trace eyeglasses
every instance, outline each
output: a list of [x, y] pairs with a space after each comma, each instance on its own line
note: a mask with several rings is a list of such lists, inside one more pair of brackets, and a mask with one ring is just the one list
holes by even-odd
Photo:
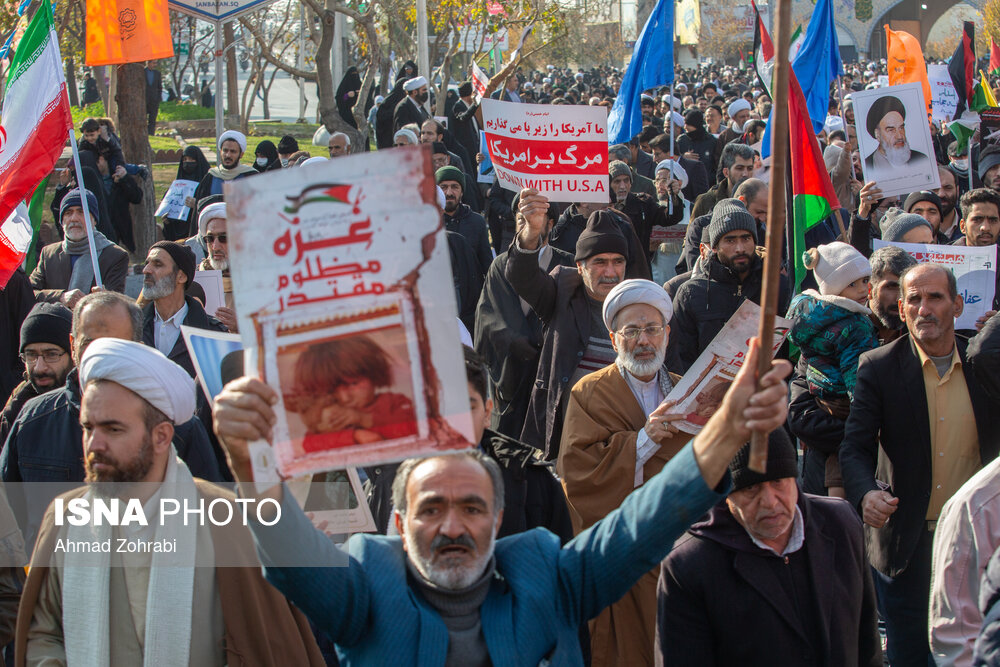
[[657, 325], [643, 328], [633, 327], [629, 327], [616, 332], [624, 338], [628, 340], [632, 340], [637, 339], [640, 335], [644, 333], [651, 338], [659, 336], [664, 332], [665, 328], [664, 326]]
[[228, 237], [226, 233], [216, 235], [212, 234], [206, 234], [204, 238], [206, 245], [211, 245], [214, 241], [218, 240], [221, 244], [227, 244], [228, 240]]
[[24, 363], [30, 366], [37, 362], [38, 358], [42, 358], [46, 364], [53, 364], [58, 362], [67, 352], [60, 350], [47, 350], [40, 354], [33, 351], [26, 351], [18, 355]]

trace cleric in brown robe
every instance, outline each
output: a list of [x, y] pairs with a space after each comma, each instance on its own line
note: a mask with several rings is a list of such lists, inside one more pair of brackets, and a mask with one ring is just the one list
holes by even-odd
[[[556, 469], [563, 482], [576, 534], [587, 528], [618, 507], [632, 491], [654, 475], [692, 438], [670, 424], [684, 415], [669, 414], [669, 405], [660, 405], [679, 377], [670, 375], [664, 366], [672, 308], [670, 299], [662, 287], [648, 280], [636, 279], [621, 282], [606, 297], [602, 314], [617, 355], [615, 363], [583, 377], [571, 390]], [[657, 570], [647, 572], [629, 592], [590, 622], [592, 662], [593, 667], [654, 665]]]
[[[155, 349], [132, 341], [104, 338], [92, 342], [82, 357], [79, 372], [83, 392], [80, 415], [88, 485], [58, 497], [46, 512], [37, 542], [18, 617], [14, 660], [18, 666], [47, 664], [162, 665], [324, 665], [305, 617], [263, 579], [248, 529], [238, 520], [221, 527], [194, 517], [161, 521], [160, 511], [172, 500], [190, 507], [224, 498], [235, 506], [233, 494], [193, 478], [171, 444], [175, 424], [191, 420], [195, 407], [195, 383], [186, 372]], [[108, 521], [74, 525], [68, 509], [63, 526], [56, 526], [56, 505], [71, 498], [97, 503], [139, 501], [146, 524], [110, 526]], [[117, 483], [114, 489], [92, 483]], [[108, 543], [108, 549], [88, 547]], [[121, 550], [122, 539], [131, 547]]]

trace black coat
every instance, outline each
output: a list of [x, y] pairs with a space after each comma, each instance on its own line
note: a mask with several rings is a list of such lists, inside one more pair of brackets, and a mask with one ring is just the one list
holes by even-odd
[[[489, 232], [485, 220], [480, 214], [473, 212], [467, 204], [460, 204], [453, 214], [445, 213], [443, 217], [446, 230], [459, 233], [467, 240], [473, 251], [477, 260], [477, 270], [481, 282], [485, 277], [486, 272], [493, 260], [493, 254], [489, 240]], [[478, 293], [475, 299], [478, 300]]]
[[457, 232], [446, 231], [446, 239], [448, 244], [459, 319], [471, 333], [475, 325], [476, 306], [480, 297], [483, 285], [483, 276], [479, 266], [479, 262], [471, 246], [465, 238]]
[[672, 214], [668, 206], [660, 204], [655, 197], [642, 193], [629, 192], [624, 202], [616, 202], [613, 207], [625, 214], [631, 222], [640, 244], [640, 248], [645, 251], [647, 259], [651, 260], [655, 253], [650, 247], [651, 232], [654, 226], [664, 227], [672, 226], [682, 221], [684, 212], [683, 206], [679, 198], [674, 196]]
[[397, 104], [393, 113], [393, 134], [407, 124], [414, 123], [419, 127], [422, 123], [430, 118], [423, 106], [417, 106], [407, 94]]
[[471, 105], [460, 99], [454, 105], [449, 115], [449, 129], [456, 139], [465, 149], [475, 163], [474, 157], [479, 151], [480, 139], [475, 120], [475, 115], [478, 105], [474, 100]]
[[712, 174], [716, 173], [715, 150], [717, 139], [703, 128], [695, 132], [690, 132], [680, 135], [675, 141], [675, 151], [678, 155], [688, 152], [693, 152], [699, 154], [699, 159], [705, 167], [707, 173]]
[[[524, 424], [543, 340], [542, 322], [531, 309], [525, 316], [519, 297], [504, 274], [508, 259], [508, 253], [502, 253], [491, 264], [476, 312], [474, 338], [476, 351], [482, 356], [489, 370], [494, 389], [494, 408], [491, 426], [501, 433], [514, 437], [520, 436]], [[549, 264], [542, 269], [547, 273], [559, 266], [573, 267], [573, 257], [553, 247]]]
[[563, 395], [571, 389], [570, 381], [587, 347], [592, 321], [588, 297], [580, 275], [575, 267], [556, 267], [549, 275], [537, 266], [537, 254], [521, 251], [514, 244], [508, 252], [505, 276], [519, 296], [527, 302], [543, 323], [543, 341], [536, 375], [520, 440], [541, 450], [547, 460], [554, 460], [559, 452], [563, 422]]
[[383, 101], [376, 113], [376, 126], [375, 130], [377, 149], [392, 148], [394, 131], [393, 127], [395, 107], [406, 95], [403, 89], [405, 79], [398, 79], [392, 89]]
[[[736, 522], [724, 501], [711, 510], [706, 520], [694, 525], [662, 563], [657, 595], [658, 599], [656, 665], [708, 667], [712, 665], [750, 667], [821, 665], [831, 667], [881, 667], [883, 660], [878, 632], [874, 591], [869, 566], [865, 558], [862, 525], [846, 502], [799, 493], [798, 505], [804, 520], [805, 537], [802, 549], [783, 559], [754, 545], [744, 528]], [[788, 559], [803, 558], [813, 594], [792, 598], [788, 592], [789, 568]], [[806, 624], [796, 609], [803, 604], [812, 604], [814, 624]]]
[[111, 222], [116, 231], [119, 244], [133, 253], [136, 249], [131, 215], [129, 207], [130, 204], [139, 204], [142, 199], [143, 193], [135, 178], [130, 175], [126, 175], [116, 182], [112, 182], [110, 191], [107, 198]]
[[[758, 255], [753, 254], [751, 268], [746, 278], [741, 281], [736, 273], [723, 264], [714, 252], [704, 264], [705, 275], [695, 275], [681, 286], [673, 300], [674, 314], [670, 324], [670, 335], [668, 345], [668, 359], [675, 358], [672, 351], [675, 347], [681, 366], [670, 370], [684, 374], [745, 300], [749, 299], [759, 305], [761, 294], [763, 263]], [[779, 291], [778, 312], [786, 312], [788, 305], [787, 285], [782, 281]]]
[[0, 293], [0, 335], [0, 389], [0, 397], [5, 402], [13, 390], [21, 380], [25, 368], [19, 357], [20, 347], [20, 327], [36, 301], [34, 292], [27, 276], [22, 269], [16, 268]]
[[[878, 481], [888, 484], [888, 490], [899, 499], [898, 508], [882, 529], [866, 528], [869, 557], [874, 568], [890, 577], [895, 577], [906, 568], [922, 532], [926, 531], [926, 516], [932, 481], [931, 442], [927, 402], [918, 353], [910, 336], [905, 334], [894, 342], [861, 355], [852, 405], [840, 451], [840, 460], [848, 500], [858, 509], [865, 494], [879, 488]], [[977, 426], [981, 461], [984, 465], [994, 459], [1000, 449], [1000, 416], [987, 398], [966, 359], [967, 339], [956, 335], [956, 343]]]
[[987, 395], [995, 404], [1000, 403], [1000, 318], [996, 316], [987, 321], [982, 330], [970, 340], [967, 352], [968, 360], [976, 378]]
[[[549, 244], [575, 257], [577, 241], [586, 227], [587, 218], [578, 212], [578, 204], [572, 204], [562, 213], [549, 234]], [[631, 221], [620, 212], [608, 209], [616, 214], [613, 217], [619, 229], [625, 238], [628, 249], [628, 254], [626, 258], [626, 278], [638, 278], [651, 279], [651, 272], [647, 253], [643, 251], [642, 244]]]

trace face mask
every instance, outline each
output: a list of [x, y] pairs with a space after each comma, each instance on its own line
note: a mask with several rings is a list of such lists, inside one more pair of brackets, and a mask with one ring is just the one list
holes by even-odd
[[182, 162], [182, 171], [185, 173], [192, 173], [196, 168], [197, 164], [192, 162]]
[[964, 159], [953, 160], [952, 163], [957, 170], [963, 171], [967, 170], [969, 166], [969, 159], [968, 158]]
[[429, 98], [429, 93], [425, 92], [425, 93], [418, 94], [416, 97], [417, 101], [421, 104], [426, 103]]
[[258, 157], [256, 160], [256, 164], [259, 166], [263, 167], [267, 166], [268, 162], [268, 159], [264, 157]]

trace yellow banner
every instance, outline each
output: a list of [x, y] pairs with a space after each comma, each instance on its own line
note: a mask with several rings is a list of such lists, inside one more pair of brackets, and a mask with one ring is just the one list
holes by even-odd
[[675, 10], [675, 35], [680, 44], [685, 45], [694, 45], [698, 43], [701, 24], [700, 9], [699, 0], [680, 0], [677, 4]]

